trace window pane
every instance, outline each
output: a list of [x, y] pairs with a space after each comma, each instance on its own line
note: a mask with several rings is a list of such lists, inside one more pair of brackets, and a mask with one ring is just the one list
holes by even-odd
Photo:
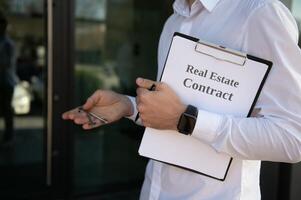
[[292, 11], [294, 15], [299, 22], [301, 21], [301, 1], [299, 0], [293, 0], [292, 9]]
[[[12, 199], [27, 196], [34, 191], [39, 190], [45, 186], [44, 131], [45, 118], [43, 115], [43, 109], [45, 105], [44, 95], [45, 77], [45, 59], [46, 51], [45, 46], [43, 1], [37, 0], [2, 0], [0, 3], [0, 9], [2, 13], [0, 17], [0, 101], [0, 139], [1, 143], [0, 148], [0, 199]], [[5, 25], [7, 21], [6, 31], [4, 35]]]
[[[111, 89], [118, 92], [135, 96], [136, 85], [134, 80], [139, 76], [155, 80], [157, 67], [157, 46], [164, 19], [162, 1], [132, 0], [109, 0], [98, 0], [92, 1], [76, 0], [76, 63], [75, 74], [76, 86], [75, 91], [76, 105], [80, 105], [97, 89]], [[74, 173], [76, 193], [107, 191], [114, 193], [121, 191], [127, 192], [129, 196], [133, 196], [137, 200], [144, 175], [146, 160], [138, 155], [138, 150], [143, 131], [143, 127], [139, 127], [125, 119], [112, 125], [87, 133], [79, 128], [75, 135], [75, 169]]]
[[[298, 25], [299, 31], [299, 35], [300, 35], [301, 31], [301, 1], [299, 0], [293, 0], [292, 5], [292, 12], [296, 19]], [[299, 45], [301, 48], [301, 37], [299, 36]]]

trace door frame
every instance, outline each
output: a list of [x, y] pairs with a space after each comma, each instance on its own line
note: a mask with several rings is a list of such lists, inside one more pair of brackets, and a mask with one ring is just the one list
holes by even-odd
[[48, 79], [47, 94], [48, 100], [47, 105], [48, 109], [47, 138], [47, 185], [51, 187], [52, 197], [68, 199], [72, 198], [73, 178], [73, 137], [71, 123], [68, 123], [62, 120], [61, 116], [63, 112], [73, 107], [73, 96], [74, 80], [73, 76], [74, 72], [74, 6], [74, 0], [68, 0], [64, 1], [58, 0], [47, 0], [48, 20], [48, 41], [48, 54], [49, 58], [48, 63]]

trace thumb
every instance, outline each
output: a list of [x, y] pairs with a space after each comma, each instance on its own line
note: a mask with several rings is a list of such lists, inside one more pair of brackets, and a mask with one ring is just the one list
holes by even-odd
[[96, 91], [93, 95], [89, 97], [83, 106], [83, 109], [86, 110], [91, 110], [99, 101], [101, 97], [101, 91]]
[[148, 79], [141, 78], [137, 78], [136, 81], [136, 83], [138, 86], [139, 87], [147, 89], [151, 88], [153, 84], [157, 83], [156, 82]]

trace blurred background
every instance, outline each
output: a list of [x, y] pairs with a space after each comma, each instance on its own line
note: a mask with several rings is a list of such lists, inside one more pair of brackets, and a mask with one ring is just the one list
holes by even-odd
[[[12, 111], [7, 106], [1, 106], [0, 111], [0, 199], [103, 199], [107, 200], [128, 199], [138, 199], [147, 160], [138, 156], [138, 148], [144, 130], [125, 119], [111, 126], [85, 133], [78, 127], [62, 121], [60, 116], [63, 111], [83, 103], [88, 96], [99, 88], [113, 90], [135, 96], [135, 77], [140, 76], [155, 80], [157, 65], [157, 49], [158, 41], [164, 22], [171, 13], [173, 0], [53, 0], [0, 0], [0, 9], [7, 20], [8, 54], [0, 50], [1, 54], [13, 59], [14, 69], [11, 74], [15, 81], [10, 91], [1, 90], [0, 99], [11, 95]], [[261, 180], [263, 200], [300, 200], [301, 192], [298, 188], [301, 183], [301, 164], [263, 163]], [[283, 1], [292, 12], [301, 26], [301, 0]], [[6, 57], [1, 55], [0, 62]]]

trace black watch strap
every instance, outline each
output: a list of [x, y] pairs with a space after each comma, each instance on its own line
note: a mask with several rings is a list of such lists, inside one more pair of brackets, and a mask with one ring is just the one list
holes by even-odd
[[188, 105], [184, 113], [183, 112], [179, 120], [178, 125], [177, 127], [179, 132], [186, 135], [191, 135], [194, 129], [196, 122], [198, 114], [198, 110], [195, 106], [189, 105]]
[[195, 106], [189, 105], [188, 105], [186, 109], [185, 113], [187, 113], [193, 116], [197, 117], [198, 115], [198, 110]]

